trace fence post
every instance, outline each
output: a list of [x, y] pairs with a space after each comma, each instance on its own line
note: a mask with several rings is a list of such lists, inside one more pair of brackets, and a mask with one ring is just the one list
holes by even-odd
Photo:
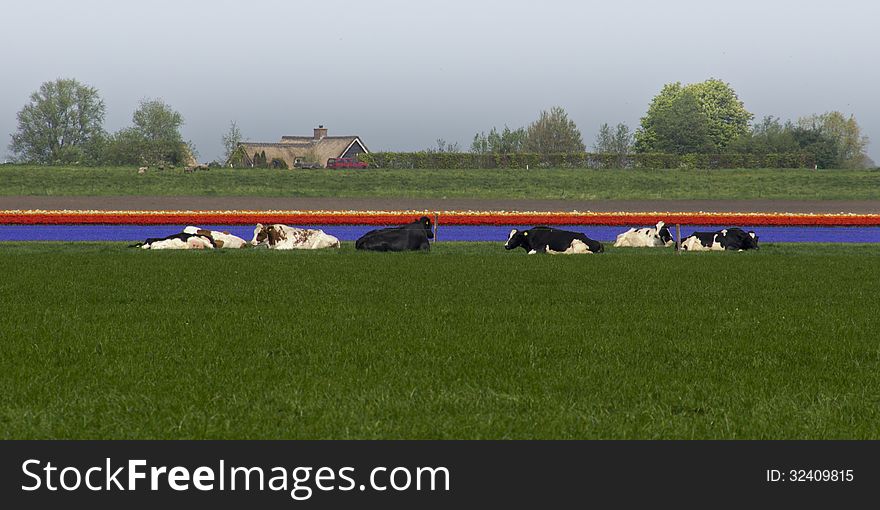
[[675, 250], [678, 255], [680, 255], [681, 251], [681, 243], [680, 228], [680, 224], [676, 223], [676, 235]]
[[439, 222], [439, 212], [435, 212], [434, 215], [434, 242], [437, 242], [438, 238]]

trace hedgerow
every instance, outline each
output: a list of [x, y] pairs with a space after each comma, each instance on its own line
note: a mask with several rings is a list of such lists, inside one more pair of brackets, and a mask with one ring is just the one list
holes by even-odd
[[405, 168], [420, 169], [474, 169], [571, 168], [604, 169], [616, 168], [629, 169], [674, 169], [683, 168], [706, 169], [731, 168], [812, 168], [814, 164], [812, 156], [804, 152], [772, 154], [692, 154], [682, 155], [659, 153], [643, 153], [626, 155], [586, 153], [540, 154], [532, 153], [486, 154], [438, 152], [376, 152], [358, 155], [359, 159], [374, 167], [401, 169]]

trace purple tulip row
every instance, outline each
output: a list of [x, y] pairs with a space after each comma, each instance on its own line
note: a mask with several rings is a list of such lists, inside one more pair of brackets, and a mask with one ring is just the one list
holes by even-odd
[[[0, 241], [136, 241], [151, 237], [161, 237], [181, 231], [185, 225], [0, 225]], [[787, 242], [880, 243], [880, 227], [778, 227], [737, 225], [744, 229], [757, 231], [762, 243]], [[445, 226], [441, 224], [437, 233], [438, 241], [493, 241], [504, 242], [512, 228], [529, 228], [534, 225], [490, 226]], [[558, 226], [563, 229], [584, 232], [591, 238], [605, 242], [613, 242], [617, 235], [628, 228], [618, 226]], [[297, 227], [318, 228], [345, 241], [353, 241], [376, 226], [310, 226], [296, 225]], [[200, 225], [209, 229], [227, 231], [249, 241], [253, 235], [253, 227], [245, 226]], [[681, 234], [683, 238], [695, 230], [714, 231], [719, 227], [693, 225], [681, 225]]]

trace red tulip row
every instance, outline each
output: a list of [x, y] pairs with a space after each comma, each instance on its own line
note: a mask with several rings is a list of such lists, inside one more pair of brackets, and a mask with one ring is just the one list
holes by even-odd
[[532, 212], [478, 211], [119, 211], [84, 210], [0, 210], [0, 224], [140, 224], [144, 225], [175, 224], [236, 225], [262, 223], [279, 223], [295, 225], [391, 225], [411, 222], [421, 216], [426, 216], [444, 225], [643, 225], [651, 225], [661, 220], [669, 224], [711, 225], [726, 226], [734, 225], [823, 226], [880, 226], [880, 214], [745, 213], [663, 212], [630, 213], [626, 212]]

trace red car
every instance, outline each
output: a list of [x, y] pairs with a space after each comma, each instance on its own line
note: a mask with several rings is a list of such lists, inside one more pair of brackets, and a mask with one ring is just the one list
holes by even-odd
[[354, 168], [364, 169], [368, 166], [366, 162], [360, 161], [355, 158], [329, 158], [326, 165], [326, 169]]

